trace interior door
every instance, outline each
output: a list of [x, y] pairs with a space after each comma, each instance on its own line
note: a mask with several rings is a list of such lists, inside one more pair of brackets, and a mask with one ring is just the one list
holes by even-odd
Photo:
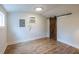
[[54, 17], [50, 17], [50, 39], [52, 39], [56, 40], [57, 38], [57, 20], [56, 16]]

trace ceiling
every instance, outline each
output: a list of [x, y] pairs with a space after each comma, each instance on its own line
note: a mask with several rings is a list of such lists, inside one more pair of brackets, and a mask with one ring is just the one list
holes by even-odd
[[[63, 14], [68, 13], [72, 12], [71, 13], [75, 12], [79, 12], [79, 5], [75, 4], [77, 5], [71, 5], [65, 4], [67, 5], [63, 4], [5, 4], [1, 5], [6, 9], [6, 11], [10, 13], [11, 12], [30, 12], [39, 14], [43, 15], [47, 17], [53, 16], [57, 16]], [[43, 11], [38, 12], [34, 10], [36, 9], [34, 8], [36, 8], [39, 7], [43, 8]]]

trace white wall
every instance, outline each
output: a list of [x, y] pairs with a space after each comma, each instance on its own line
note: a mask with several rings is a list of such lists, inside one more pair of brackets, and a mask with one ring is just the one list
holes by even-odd
[[50, 26], [49, 17], [47, 20], [47, 28], [46, 26], [47, 30], [46, 29], [47, 33], [46, 31], [47, 35], [46, 33], [47, 37], [50, 37]]
[[[8, 44], [10, 44], [8, 45], [17, 43], [21, 42], [28, 41], [40, 38], [45, 37], [48, 35], [47, 32], [47, 18], [44, 17], [44, 16], [36, 14], [30, 13], [9, 13], [8, 16]], [[36, 19], [36, 23], [32, 24], [32, 26], [30, 27], [32, 27], [30, 31], [29, 27], [30, 28], [29, 24], [28, 20], [29, 22], [29, 17], [33, 17], [32, 16], [36, 18], [35, 21]], [[19, 19], [25, 19], [26, 21], [26, 27], [19, 27]]]
[[58, 17], [57, 24], [57, 37], [58, 41], [60, 41], [70, 45], [74, 47], [79, 48], [79, 12], [75, 13], [72, 13], [72, 15], [60, 17]]
[[5, 21], [6, 25], [5, 27], [0, 27], [0, 53], [4, 53], [5, 50], [7, 46], [7, 25], [6, 20], [7, 22], [7, 18], [6, 15], [7, 17], [7, 13], [4, 8], [0, 5], [0, 11], [4, 13], [6, 18], [5, 17]]

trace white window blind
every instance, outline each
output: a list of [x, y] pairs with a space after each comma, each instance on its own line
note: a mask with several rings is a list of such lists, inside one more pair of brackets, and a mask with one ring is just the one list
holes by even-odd
[[6, 26], [5, 25], [5, 16], [1, 11], [0, 13], [0, 27]]

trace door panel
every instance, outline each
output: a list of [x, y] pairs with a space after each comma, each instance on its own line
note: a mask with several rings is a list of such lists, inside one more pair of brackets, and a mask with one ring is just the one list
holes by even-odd
[[55, 39], [56, 41], [57, 37], [57, 21], [56, 17], [50, 17], [50, 39]]

